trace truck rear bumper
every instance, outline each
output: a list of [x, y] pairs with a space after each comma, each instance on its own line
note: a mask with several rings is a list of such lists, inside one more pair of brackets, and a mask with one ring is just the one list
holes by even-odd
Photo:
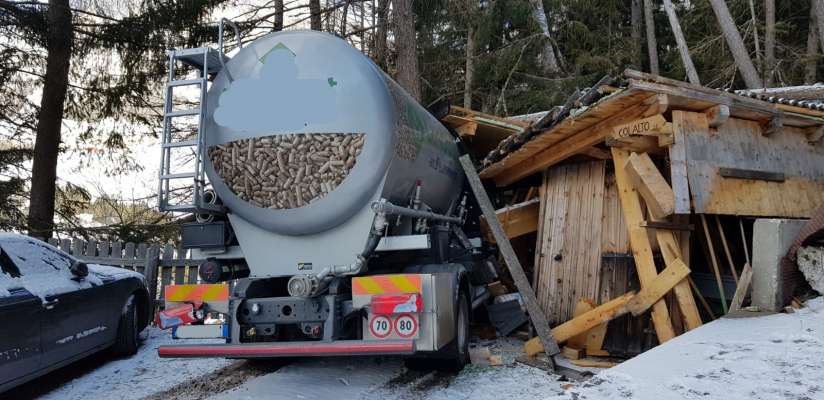
[[225, 344], [204, 344], [159, 346], [158, 355], [163, 358], [182, 357], [211, 357], [234, 358], [268, 358], [291, 357], [324, 356], [392, 355], [410, 355], [414, 353], [414, 341], [410, 340], [375, 341], [347, 340], [329, 342], [297, 342], [275, 343]]

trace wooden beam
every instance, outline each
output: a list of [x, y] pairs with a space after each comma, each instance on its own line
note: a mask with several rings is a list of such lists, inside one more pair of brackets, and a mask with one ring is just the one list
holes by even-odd
[[548, 355], [553, 356], [561, 352], [550, 330], [548, 321], [536, 298], [532, 288], [496, 214], [491, 202], [476, 171], [475, 167], [469, 155], [460, 156], [460, 162], [472, 190], [496, 240], [503, 259], [526, 306], [530, 318], [538, 334], [542, 347]]
[[[642, 289], [651, 283], [657, 275], [656, 267], [653, 259], [652, 248], [646, 229], [641, 226], [644, 221], [643, 210], [638, 194], [632, 186], [626, 173], [625, 168], [629, 155], [626, 151], [620, 149], [612, 148], [613, 160], [615, 167], [615, 179], [624, 218], [629, 234], [630, 243], [640, 283]], [[667, 306], [663, 300], [659, 300], [652, 307], [652, 320], [660, 343], [664, 343], [675, 336]]]
[[690, 274], [690, 269], [680, 259], [676, 259], [671, 265], [667, 267], [648, 285], [642, 288], [640, 292], [627, 303], [627, 308], [635, 317], [645, 312], [651, 307], [653, 303], [659, 300], [685, 278]]
[[704, 111], [707, 118], [709, 128], [716, 128], [720, 126], [728, 120], [730, 116], [730, 110], [728, 105], [718, 104]]
[[742, 271], [741, 277], [737, 285], [736, 290], [732, 299], [730, 307], [730, 312], [736, 311], [740, 309], [746, 296], [750, 286], [752, 278], [753, 272], [752, 267], [747, 263]]
[[659, 149], [659, 141], [657, 137], [649, 136], [632, 136], [630, 137], [617, 139], [611, 138], [607, 138], [605, 142], [606, 146], [611, 148], [614, 147], [631, 152], [644, 153], [658, 153]]
[[[552, 335], [560, 342], [564, 342], [577, 335], [627, 313], [626, 304], [635, 294], [635, 292], [629, 292], [621, 296], [595, 308], [556, 327], [552, 331]], [[524, 348], [527, 355], [532, 356], [544, 350], [538, 337], [531, 339], [525, 343]]]
[[[610, 354], [602, 349], [608, 323], [603, 323], [588, 331], [573, 337], [568, 340], [567, 345], [576, 348], [584, 348], [587, 355], [594, 356], [606, 356]], [[578, 317], [591, 310], [597, 307], [597, 303], [590, 299], [585, 298], [581, 298], [576, 305], [574, 312], [574, 317]]]
[[580, 154], [597, 159], [602, 160], [607, 160], [611, 158], [611, 154], [606, 150], [596, 147], [590, 147], [583, 150]]
[[762, 134], [765, 136], [771, 136], [779, 132], [783, 129], [783, 118], [781, 114], [779, 114], [770, 119], [768, 123], [762, 128]]
[[683, 224], [665, 221], [645, 221], [641, 226], [651, 229], [676, 230], [674, 231], [693, 231], [695, 227], [691, 224]]
[[500, 171], [493, 176], [487, 176], [494, 179], [497, 186], [506, 186], [534, 173], [560, 162], [573, 155], [578, 154], [583, 150], [602, 142], [611, 132], [612, 126], [637, 118], [647, 106], [640, 104], [626, 109], [617, 113], [613, 116], [575, 134], [562, 141], [542, 150], [535, 154], [510, 167]]
[[739, 280], [739, 279], [731, 254], [722, 225], [721, 224], [719, 215], [715, 215], [716, 226], [718, 230], [722, 243], [722, 247], [724, 251], [729, 267], [731, 273], [737, 285]]
[[818, 125], [820, 126], [815, 126], [807, 129], [806, 131], [807, 141], [814, 144], [819, 142], [824, 136], [824, 125]]
[[695, 130], [708, 129], [708, 124], [706, 116], [702, 114], [685, 112], [676, 110], [672, 112], [673, 128], [673, 135], [674, 143], [669, 147], [670, 169], [672, 187], [675, 197], [675, 207], [674, 212], [677, 214], [689, 214], [691, 210], [690, 196], [687, 171], [686, 136]]
[[476, 131], [478, 126], [477, 122], [470, 121], [456, 127], [455, 130], [459, 135], [460, 137], [471, 136], [475, 136]]
[[670, 103], [668, 94], [658, 94], [646, 100], [644, 103], [650, 105], [641, 116], [646, 117], [652, 116], [658, 114], [662, 114], [666, 113], [669, 108]]
[[649, 117], [640, 119], [624, 124], [618, 125], [612, 128], [612, 138], [623, 138], [640, 135], [658, 135], [662, 129], [664, 129], [667, 123], [666, 119], [660, 113]]
[[[597, 305], [593, 300], [585, 298], [580, 298], [576, 304], [573, 315], [573, 318], [578, 317], [591, 310], [597, 307]], [[566, 345], [576, 348], [583, 348], [586, 346], [587, 338], [587, 332], [584, 332], [569, 339]]]
[[[665, 264], [668, 268], [675, 265], [680, 261], [689, 266], [689, 244], [688, 237], [683, 246], [672, 230], [658, 229], [655, 233]], [[687, 280], [685, 278], [675, 286], [674, 291], [686, 330], [691, 330], [701, 326], [703, 323], [694, 298], [693, 293]], [[678, 219], [683, 219], [687, 217], [684, 216]], [[681, 232], [684, 234], [689, 232]]]
[[589, 359], [580, 359], [578, 360], [571, 360], [570, 362], [575, 365], [580, 367], [589, 368], [610, 368], [619, 364], [612, 361]]
[[568, 359], [573, 360], [578, 360], [584, 356], [584, 352], [583, 348], [580, 348], [568, 346], [563, 346], [562, 349], [561, 354]]
[[674, 199], [675, 195], [663, 176], [648, 155], [644, 153], [639, 154], [633, 153], [629, 157], [624, 169], [632, 185], [636, 189], [652, 212], [653, 216], [658, 219], [662, 219], [674, 213]]
[[505, 124], [514, 125], [519, 126], [517, 127], [525, 128], [530, 125], [529, 122], [525, 121], [504, 118], [474, 110], [458, 106], [450, 106], [450, 114], [461, 114], [474, 117], [479, 117], [500, 122]]
[[[507, 238], [512, 239], [536, 231], [538, 227], [540, 204], [538, 200], [534, 199], [496, 210], [496, 214], [505, 231]], [[491, 242], [495, 242], [495, 238], [491, 233], [489, 225], [485, 218], [480, 218], [481, 229], [486, 239]]]
[[724, 314], [728, 312], [725, 293], [723, 283], [721, 277], [716, 255], [710, 234], [708, 229], [708, 225], [704, 214], [700, 214], [700, 217], [702, 224], [707, 246], [709, 250], [711, 263], [718, 287], [721, 300], [722, 309]]

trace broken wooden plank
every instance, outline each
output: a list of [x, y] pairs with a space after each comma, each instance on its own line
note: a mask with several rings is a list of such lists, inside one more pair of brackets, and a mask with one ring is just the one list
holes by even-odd
[[[577, 335], [627, 313], [626, 303], [635, 295], [634, 291], [625, 294], [593, 309], [552, 329], [552, 336], [559, 342], [564, 342]], [[527, 355], [534, 355], [544, 350], [538, 337], [531, 339], [525, 343], [524, 347]]]
[[661, 219], [673, 214], [675, 206], [675, 195], [663, 176], [648, 155], [644, 153], [640, 154], [633, 153], [630, 156], [627, 163], [624, 168], [629, 180], [644, 200], [655, 218]]
[[580, 367], [589, 368], [610, 368], [619, 364], [612, 361], [589, 359], [585, 358], [586, 359], [573, 360], [569, 361], [573, 364]]
[[736, 290], [733, 296], [730, 307], [730, 312], [736, 311], [740, 309], [746, 296], [751, 284], [753, 272], [752, 267], [747, 263], [742, 271], [742, 273], [737, 285]]
[[[602, 349], [607, 327], [607, 323], [603, 323], [588, 331], [575, 336], [571, 338], [567, 341], [567, 346], [585, 349], [586, 355], [599, 356], [605, 356], [610, 354]], [[573, 317], [577, 317], [597, 307], [597, 303], [591, 299], [581, 298], [576, 304]]]
[[638, 316], [650, 308], [652, 304], [659, 300], [685, 278], [690, 274], [690, 270], [684, 262], [679, 259], [677, 259], [668, 266], [651, 282], [640, 290], [636, 296], [627, 303], [627, 307], [634, 316]]
[[469, 154], [460, 157], [460, 162], [472, 190], [496, 240], [500, 252], [517, 288], [526, 306], [530, 318], [538, 334], [539, 340], [548, 355], [553, 356], [561, 352], [554, 338], [545, 315], [539, 305], [534, 292], [528, 280], [497, 216], [490, 200], [476, 171]]
[[478, 123], [474, 121], [470, 121], [456, 127], [455, 130], [461, 137], [468, 136], [474, 136], [478, 127]]
[[[657, 270], [653, 259], [652, 248], [646, 229], [641, 226], [645, 219], [639, 196], [637, 192], [632, 186], [626, 173], [625, 168], [629, 155], [626, 151], [620, 149], [612, 148], [613, 160], [615, 167], [615, 177], [624, 218], [629, 234], [630, 243], [641, 288], [651, 283], [657, 275]], [[660, 300], [652, 306], [652, 320], [660, 343], [664, 343], [675, 336], [668, 309], [664, 301]]]
[[573, 360], [578, 360], [584, 356], [584, 352], [583, 348], [572, 347], [567, 345], [562, 347], [561, 354], [568, 359]]
[[[507, 238], [512, 239], [536, 231], [538, 227], [540, 204], [538, 199], [533, 199], [496, 210], [496, 214], [505, 231]], [[485, 218], [480, 218], [481, 229], [486, 239], [492, 242], [496, 242], [490, 231], [488, 223]]]
[[[585, 313], [593, 309], [598, 306], [594, 301], [584, 298], [580, 298], [576, 304], [574, 311], [573, 318], [583, 315]], [[568, 339], [567, 346], [578, 348], [583, 348], [586, 346], [587, 338], [587, 332], [585, 332]]]

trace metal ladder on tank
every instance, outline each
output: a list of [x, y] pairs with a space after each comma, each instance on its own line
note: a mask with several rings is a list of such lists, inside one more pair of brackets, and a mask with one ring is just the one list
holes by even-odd
[[[205, 148], [203, 136], [203, 128], [206, 116], [207, 96], [210, 75], [215, 75], [223, 69], [229, 58], [224, 54], [224, 25], [230, 26], [234, 31], [237, 49], [241, 47], [238, 25], [223, 17], [219, 25], [219, 36], [217, 49], [210, 46], [169, 51], [169, 73], [165, 91], [162, 138], [161, 143], [161, 161], [159, 175], [158, 202], [159, 209], [164, 212], [208, 213], [223, 213], [222, 205], [205, 202], [203, 196], [207, 185], [204, 164]], [[174, 110], [173, 94], [175, 88], [194, 86], [199, 88], [198, 104], [194, 108], [182, 110]], [[177, 140], [173, 137], [173, 121], [179, 118], [197, 116], [196, 137]], [[192, 150], [194, 154], [194, 171], [172, 172], [172, 150], [185, 148]], [[198, 77], [191, 79], [177, 79], [176, 68], [178, 62], [193, 67], [198, 73]], [[191, 202], [174, 202], [174, 191], [192, 189]], [[190, 180], [191, 186], [172, 187], [171, 182]], [[231, 75], [227, 75], [231, 83]]]

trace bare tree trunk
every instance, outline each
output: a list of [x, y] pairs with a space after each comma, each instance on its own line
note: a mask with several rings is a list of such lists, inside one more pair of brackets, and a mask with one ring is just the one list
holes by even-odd
[[377, 23], [374, 54], [375, 54], [375, 62], [381, 69], [386, 70], [387, 62], [387, 48], [388, 8], [389, 0], [377, 0], [377, 8], [376, 12], [377, 16]]
[[751, 15], [751, 19], [753, 26], [753, 33], [754, 45], [755, 49], [756, 61], [759, 65], [762, 69], [763, 67], [761, 56], [760, 43], [758, 32], [757, 23], [757, 17], [755, 9], [753, 0], [748, 0]]
[[68, 86], [71, 51], [73, 38], [72, 15], [68, 0], [50, 0], [47, 15], [48, 24], [46, 73], [41, 97], [33, 159], [30, 201], [28, 216], [29, 231], [30, 235], [48, 238], [52, 236], [54, 225], [53, 221], [55, 208], [56, 174], [65, 98]]
[[646, 36], [650, 68], [650, 72], [656, 75], [660, 74], [658, 57], [657, 52], [657, 41], [655, 33], [654, 18], [651, 0], [644, 0], [644, 8], [646, 32]]
[[543, 69], [546, 74], [556, 74], [560, 72], [560, 68], [555, 53], [554, 48], [549, 30], [549, 27], [542, 0], [530, 0], [533, 7], [533, 15], [539, 26], [544, 37], [543, 62]]
[[465, 53], [466, 57], [465, 68], [465, 81], [463, 107], [471, 109], [472, 107], [472, 96], [474, 73], [474, 58], [476, 46], [476, 27], [473, 18], [475, 0], [469, 0], [467, 5], [469, 12], [469, 16], [467, 26], [467, 40]]
[[344, 4], [342, 8], [342, 14], [340, 28], [340, 36], [345, 38], [347, 30], [348, 14], [349, 7], [351, 2], [349, 1], [351, 0], [344, 0]]
[[642, 67], [643, 62], [642, 57], [642, 37], [641, 33], [642, 25], [642, 11], [641, 0], [631, 0], [631, 30], [633, 57], [632, 61], [636, 68], [640, 70]]
[[805, 78], [804, 80], [805, 84], [812, 84], [816, 82], [818, 53], [817, 18], [815, 12], [815, 7], [811, 7], [811, 10], [809, 18], [807, 44], [807, 58], [805, 68]]
[[321, 9], [320, 4], [320, 0], [309, 0], [310, 20], [310, 28], [313, 30], [321, 31], [322, 29]]
[[664, 0], [663, 2], [673, 33], [674, 34], [681, 58], [684, 65], [689, 82], [695, 84], [700, 84], [700, 80], [690, 55], [689, 50], [671, 0]]
[[824, 50], [824, 4], [823, 0], [812, 0], [812, 8], [811, 12], [814, 14], [815, 18], [814, 18], [817, 35], [818, 35], [818, 42], [821, 47], [822, 45], [822, 50]]
[[283, 0], [274, 0], [274, 8], [275, 10], [273, 31], [279, 31], [283, 30], [284, 12], [284, 4]]
[[762, 88], [763, 84], [745, 46], [735, 23], [724, 0], [709, 0], [717, 19], [729, 48], [732, 53], [739, 71], [748, 89]]
[[[774, 0], [765, 0], [764, 4], [765, 12], [765, 25], [764, 62], [763, 71], [765, 78], [766, 86], [771, 87], [774, 81], [775, 57], [775, 4]], [[809, 34], [808, 36], [808, 43], [809, 41]]]
[[413, 0], [394, 0], [394, 7], [395, 45], [397, 53], [397, 74], [396, 78], [399, 84], [414, 98], [420, 102], [421, 97], [421, 93], [419, 72], [417, 54], [417, 43], [415, 27], [415, 15], [413, 9]]

